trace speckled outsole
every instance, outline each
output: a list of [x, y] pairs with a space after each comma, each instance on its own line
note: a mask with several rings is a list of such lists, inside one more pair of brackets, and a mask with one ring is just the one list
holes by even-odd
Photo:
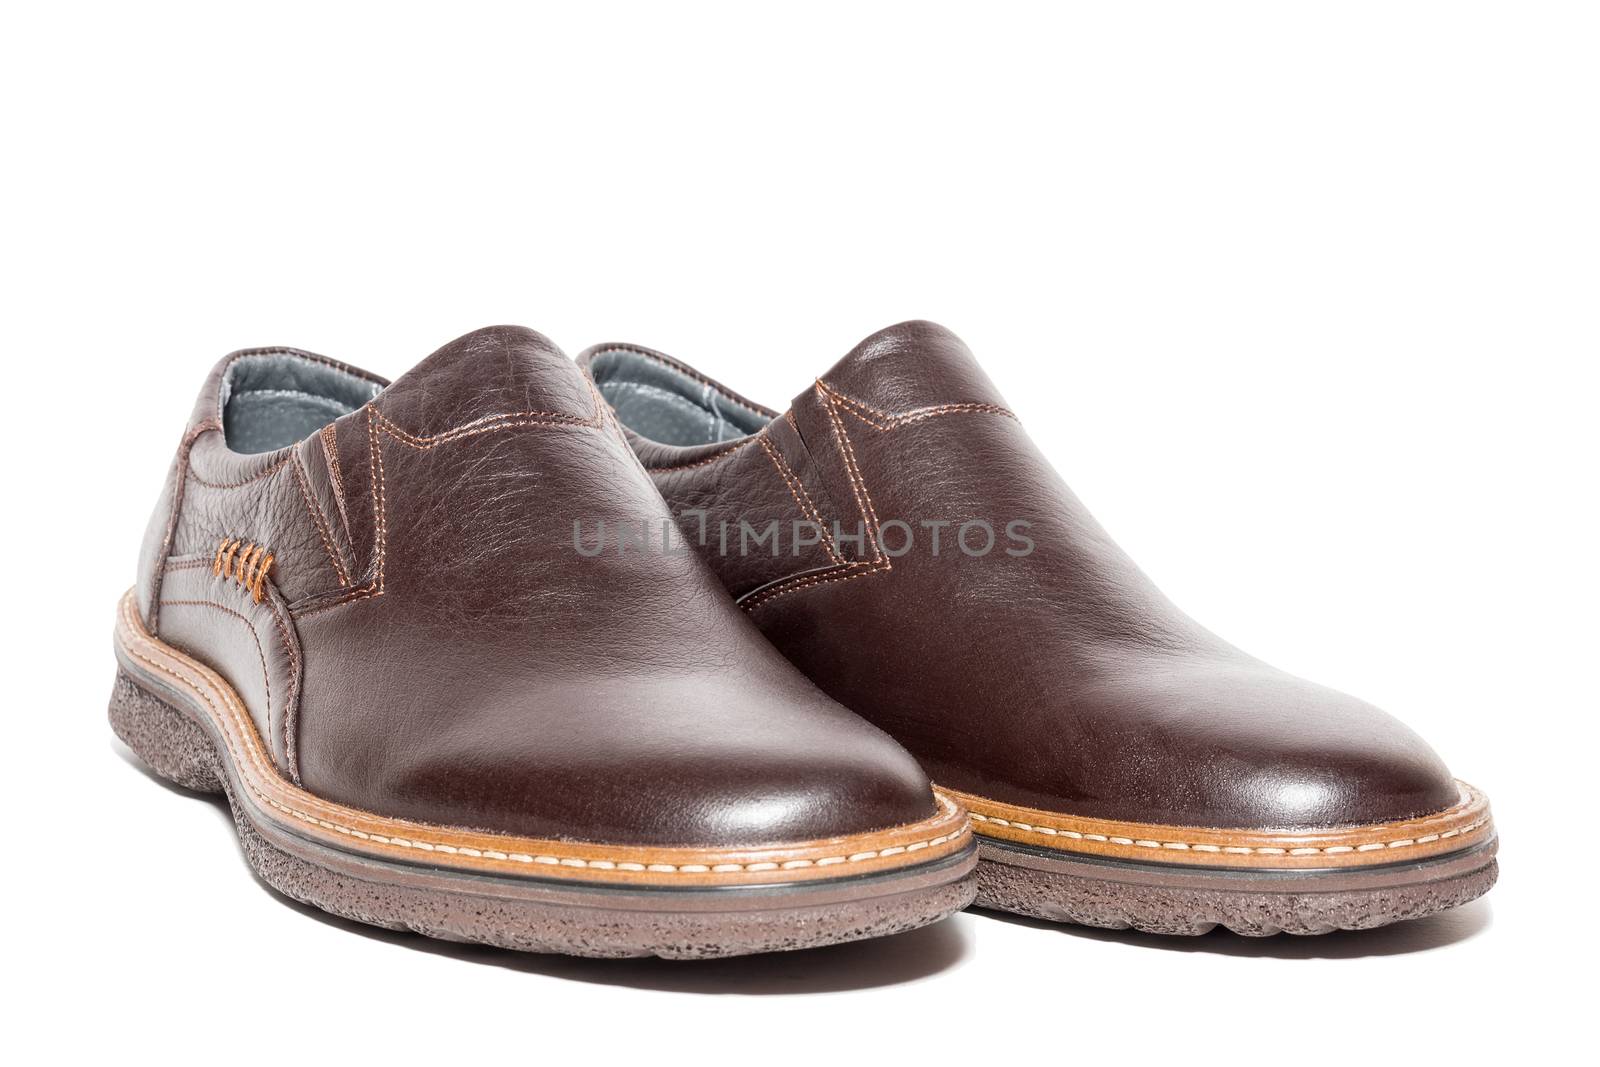
[[1373, 928], [1458, 907], [1488, 892], [1497, 878], [1497, 839], [1491, 836], [1461, 850], [1417, 860], [1345, 868], [1270, 870], [1210, 868], [1091, 857], [980, 837], [977, 905], [1046, 920], [1170, 935], [1200, 935], [1221, 926], [1245, 936], [1266, 936], [1281, 933], [1305, 935]]
[[894, 869], [834, 878], [775, 884], [638, 886], [455, 869], [422, 860], [413, 862], [358, 853], [302, 833], [241, 800], [245, 792], [213, 729], [201, 716], [181, 710], [182, 698], [153, 680], [135, 677], [125, 663], [118, 672], [108, 711], [113, 730], [158, 775], [190, 790], [225, 794], [248, 862], [264, 881], [285, 895], [346, 919], [453, 941], [476, 942], [515, 950], [603, 957], [705, 958], [807, 948], [898, 933], [935, 922], [967, 906], [974, 898], [976, 853], [969, 834], [957, 851]]

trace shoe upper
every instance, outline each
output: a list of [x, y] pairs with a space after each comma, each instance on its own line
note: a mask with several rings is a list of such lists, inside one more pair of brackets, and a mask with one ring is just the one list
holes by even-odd
[[[1410, 729], [1370, 704], [1270, 667], [1210, 633], [1172, 605], [1113, 542], [1057, 475], [964, 345], [941, 326], [912, 321], [867, 338], [778, 416], [656, 351], [625, 345], [597, 345], [579, 359], [620, 416], [635, 450], [694, 542], [762, 633], [824, 690], [904, 743], [940, 785], [1011, 803], [1089, 817], [1198, 826], [1299, 829], [1380, 822], [1444, 810], [1459, 799], [1458, 787], [1437, 755]], [[726, 532], [764, 531], [778, 522], [781, 544]]]
[[205, 384], [142, 549], [136, 598], [147, 629], [218, 670], [242, 696], [284, 776], [321, 797], [385, 815], [520, 835], [643, 844], [733, 846], [829, 837], [914, 822], [936, 812], [930, 785], [915, 761], [887, 736], [830, 700], [772, 649], [693, 552], [577, 550], [596, 530], [671, 529], [671, 516], [583, 374], [543, 336], [517, 327], [481, 329], [441, 349], [394, 383], [296, 349], [253, 349], [223, 359]]

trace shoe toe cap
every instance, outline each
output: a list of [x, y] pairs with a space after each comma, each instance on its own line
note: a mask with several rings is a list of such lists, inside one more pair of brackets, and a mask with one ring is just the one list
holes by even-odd
[[931, 784], [915, 760], [889, 737], [804, 684], [766, 694], [719, 690], [714, 679], [691, 684], [660, 680], [646, 692], [592, 680], [583, 688], [584, 711], [558, 716], [530, 707], [525, 730], [483, 729], [476, 722], [516, 720], [504, 714], [474, 716], [467, 709], [423, 750], [394, 751], [381, 778], [367, 783], [360, 802], [383, 813], [532, 837], [647, 845], [738, 847], [806, 842], [916, 823], [937, 814]]
[[1384, 823], [1440, 811], [1458, 802], [1461, 789], [1442, 760], [1420, 736], [1392, 716], [1364, 701], [1264, 666], [1230, 665], [1151, 673], [1116, 688], [1101, 706], [1111, 712], [1099, 729], [1114, 730], [1113, 722], [1141, 724], [1113, 759], [1084, 769], [1085, 795], [1097, 798], [1107, 817], [1181, 825], [1295, 830]]

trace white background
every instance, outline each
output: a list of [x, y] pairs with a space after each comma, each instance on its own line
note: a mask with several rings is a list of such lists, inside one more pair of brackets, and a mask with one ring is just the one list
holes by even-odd
[[[1588, 1025], [1595, 945], [1596, 361], [1600, 356], [1600, 32], [1588, 4], [677, 5], [13, 5], [0, 28], [7, 516], [4, 526], [5, 738], [8, 1042], [226, 1062], [390, 1055], [444, 1062], [768, 1062], [859, 1057], [1104, 1062], [1108, 1057], [1470, 1060], [1500, 1052], [1526, 1057]], [[753, 398], [781, 407], [867, 332], [908, 317], [932, 317], [961, 333], [1078, 493], [1173, 598], [1226, 637], [1277, 664], [1364, 696], [1404, 717], [1493, 799], [1502, 836], [1502, 885], [1461, 912], [1369, 934], [1252, 941], [1224, 934], [1175, 941], [974, 916], [887, 941], [725, 963], [591, 962], [464, 949], [350, 926], [286, 902], [252, 880], [221, 808], [157, 785], [113, 741], [104, 720], [114, 600], [131, 582], [141, 532], [199, 383], [216, 358], [241, 345], [296, 344], [393, 376], [463, 331], [506, 320], [535, 326], [571, 352], [606, 339], [671, 351]]]

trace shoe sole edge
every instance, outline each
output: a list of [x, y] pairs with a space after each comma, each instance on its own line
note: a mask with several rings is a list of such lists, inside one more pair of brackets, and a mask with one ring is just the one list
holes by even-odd
[[1383, 824], [1298, 831], [1238, 830], [1126, 823], [1023, 808], [948, 789], [939, 790], [971, 811], [980, 854], [978, 906], [1051, 921], [1162, 934], [1195, 935], [1222, 926], [1244, 935], [1312, 934], [1372, 928], [1457, 907], [1485, 894], [1496, 882], [1498, 840], [1486, 797], [1470, 785], [1461, 782], [1459, 803], [1442, 812]]
[[[294, 899], [347, 919], [391, 929], [407, 929], [440, 939], [483, 943], [516, 950], [605, 957], [702, 958], [805, 948], [896, 933], [938, 921], [970, 904], [976, 892], [976, 847], [963, 813], [941, 798], [939, 815], [925, 824], [774, 849], [740, 850], [649, 849], [503, 838], [445, 827], [422, 827], [437, 842], [459, 833], [477, 856], [405, 847], [341, 832], [380, 818], [354, 810], [345, 820], [289, 818], [272, 808], [273, 794], [246, 781], [235, 758], [242, 722], [217, 722], [213, 714], [230, 704], [215, 691], [205, 703], [186, 690], [192, 683], [226, 686], [219, 676], [143, 634], [127, 600], [119, 614], [116, 647], [119, 668], [109, 707], [110, 723], [117, 734], [157, 775], [192, 791], [225, 794], [249, 865], [268, 885]], [[629, 870], [532, 862], [545, 845], [591, 863], [596, 853], [671, 859], [673, 870]], [[857, 858], [819, 867], [813, 853], [838, 853], [852, 847]], [[940, 842], [911, 850], [931, 824]], [[156, 676], [150, 667], [168, 654], [170, 673]], [[410, 838], [418, 838], [417, 825], [395, 821]], [[740, 870], [716, 871], [717, 860], [740, 864]], [[495, 853], [530, 857], [497, 861]], [[798, 857], [812, 862], [785, 868]], [[296, 788], [280, 779], [276, 790]]]
[[1168, 935], [1202, 935], [1220, 926], [1245, 936], [1316, 935], [1341, 930], [1365, 930], [1429, 915], [1464, 905], [1488, 892], [1498, 878], [1496, 837], [1451, 855], [1352, 870], [1280, 871], [1199, 870], [1177, 866], [1042, 855], [1038, 850], [980, 837], [977, 906], [1055, 922]]

